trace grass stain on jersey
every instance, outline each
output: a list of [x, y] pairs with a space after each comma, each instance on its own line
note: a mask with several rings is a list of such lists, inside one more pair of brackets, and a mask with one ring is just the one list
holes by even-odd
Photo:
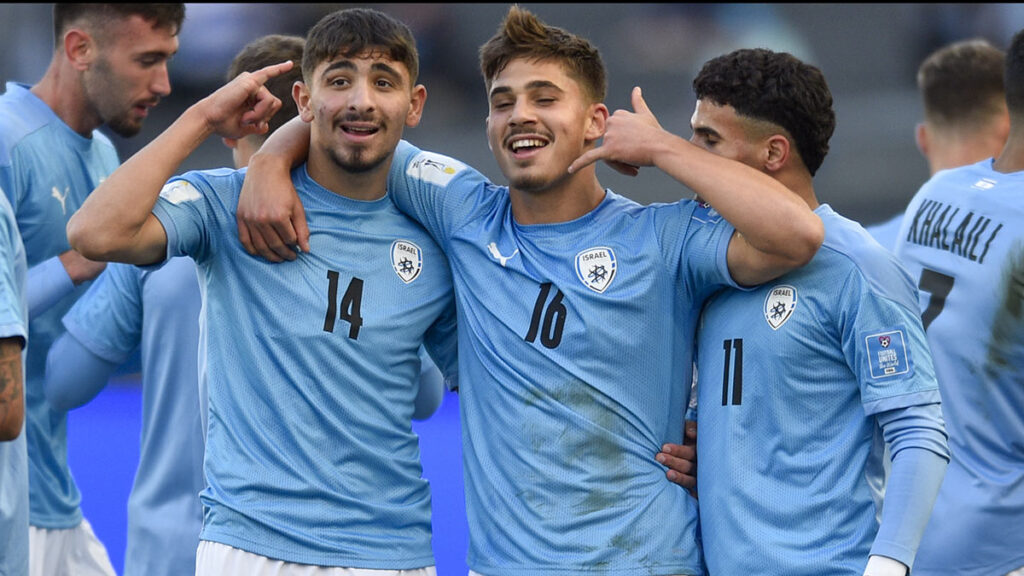
[[1019, 370], [1024, 363], [1024, 246], [1019, 244], [1009, 252], [1003, 272], [1002, 299], [994, 319], [987, 356], [986, 369], [992, 377], [1008, 370]]

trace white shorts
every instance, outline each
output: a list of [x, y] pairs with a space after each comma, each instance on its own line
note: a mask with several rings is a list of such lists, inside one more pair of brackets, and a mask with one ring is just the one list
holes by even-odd
[[227, 576], [231, 575], [244, 576], [436, 576], [435, 566], [405, 570], [384, 570], [338, 567], [324, 567], [286, 562], [265, 557], [216, 542], [201, 540], [198, 546], [196, 564], [196, 576]]
[[82, 522], [76, 527], [68, 529], [48, 529], [30, 526], [29, 535], [29, 556], [30, 576], [115, 576], [115, 572], [110, 561], [105, 547], [96, 537], [88, 521], [83, 518]]

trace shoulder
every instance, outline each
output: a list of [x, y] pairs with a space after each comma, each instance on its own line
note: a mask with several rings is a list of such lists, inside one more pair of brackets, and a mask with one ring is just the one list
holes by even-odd
[[827, 265], [833, 267], [846, 266], [850, 273], [862, 277], [867, 289], [879, 295], [902, 301], [911, 306], [916, 306], [916, 295], [913, 283], [908, 273], [891, 251], [881, 245], [859, 224], [842, 216], [825, 206], [823, 210], [816, 211], [821, 216], [825, 226], [825, 239], [817, 258], [831, 260]]

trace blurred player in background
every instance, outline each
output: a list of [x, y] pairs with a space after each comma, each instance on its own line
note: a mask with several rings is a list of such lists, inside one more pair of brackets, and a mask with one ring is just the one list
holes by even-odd
[[114, 573], [106, 552], [80, 511], [80, 495], [67, 464], [67, 417], [64, 411], [54, 410], [44, 398], [45, 359], [54, 340], [64, 332], [60, 319], [105, 265], [86, 260], [68, 246], [65, 224], [91, 191], [118, 166], [117, 154], [109, 139], [97, 130], [101, 125], [124, 137], [137, 134], [149, 112], [170, 90], [167, 62], [178, 49], [178, 35], [186, 12], [183, 4], [55, 4], [54, 9], [55, 50], [45, 76], [33, 86], [10, 82], [0, 100], [0, 184], [13, 208], [30, 267], [27, 292], [30, 318], [29, 346], [26, 367], [26, 430], [29, 455], [31, 576], [110, 576]]
[[19, 575], [29, 573], [29, 523], [28, 466], [24, 425], [25, 418], [24, 371], [25, 351], [28, 334], [28, 310], [25, 291], [27, 268], [24, 247], [18, 231], [13, 211], [5, 195], [0, 194], [0, 491], [0, 574]]
[[[170, 259], [163, 267], [153, 270], [120, 263], [110, 264], [62, 320], [67, 332], [57, 339], [49, 352], [46, 376], [46, 398], [55, 411], [62, 412], [84, 405], [100, 393], [119, 366], [123, 364], [137, 348], [141, 350], [141, 380], [143, 411], [139, 461], [133, 487], [127, 503], [127, 538], [124, 563], [124, 576], [173, 576], [193, 573], [203, 514], [198, 494], [203, 490], [205, 383], [198, 366], [201, 295], [194, 260], [183, 256]], [[304, 38], [274, 34], [249, 43], [235, 58], [228, 72], [228, 80], [241, 73], [288, 60], [301, 63]], [[268, 133], [298, 114], [291, 96], [292, 83], [302, 79], [299, 66], [267, 83], [267, 87], [285, 104], [270, 120]], [[236, 167], [242, 168], [267, 135], [255, 134], [225, 143], [232, 148]]]
[[925, 184], [910, 202], [898, 238], [895, 254], [919, 283], [922, 315], [935, 362], [949, 434], [951, 461], [920, 547], [914, 576], [1024, 575], [1024, 331], [1024, 30], [1016, 34], [1005, 56], [1005, 90], [1010, 122], [1008, 141], [997, 157], [938, 173]]
[[[917, 125], [915, 135], [918, 148], [928, 161], [930, 177], [941, 170], [975, 163], [981, 160], [994, 157], [1003, 149], [1009, 129], [1009, 117], [1005, 100], [1003, 73], [1005, 56], [1003, 52], [983, 39], [972, 39], [952, 43], [935, 51], [924, 60], [918, 69], [917, 82], [924, 109], [924, 120]], [[898, 231], [904, 216], [902, 212], [883, 222], [867, 227], [868, 232], [882, 245], [891, 250], [895, 249]]]

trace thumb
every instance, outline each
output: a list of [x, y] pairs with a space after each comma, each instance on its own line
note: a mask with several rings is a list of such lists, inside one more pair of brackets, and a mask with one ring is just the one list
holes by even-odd
[[643, 97], [641, 87], [635, 86], [632, 92], [631, 99], [634, 112], [644, 114], [652, 114]]

